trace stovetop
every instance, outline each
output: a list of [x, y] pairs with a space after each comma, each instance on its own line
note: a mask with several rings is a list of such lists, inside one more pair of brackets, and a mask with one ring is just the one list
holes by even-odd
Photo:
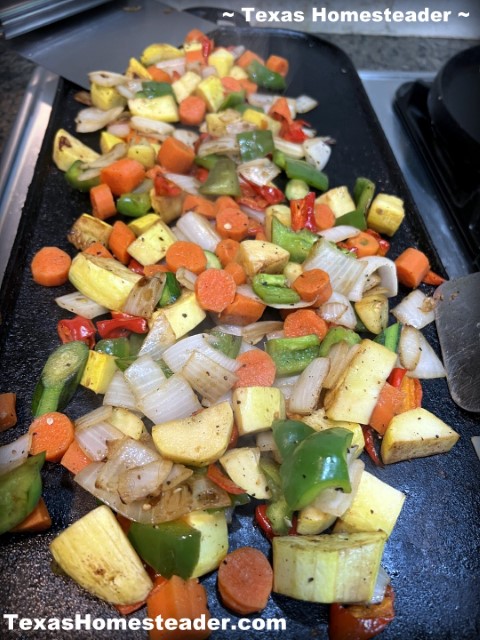
[[[453, 278], [473, 272], [476, 268], [466, 245], [464, 235], [454, 222], [443, 198], [437, 189], [434, 181], [396, 113], [393, 106], [395, 94], [404, 84], [419, 81], [429, 83], [434, 75], [420, 72], [372, 71], [359, 71], [360, 76], [370, 100], [401, 169], [420, 213], [449, 277]], [[32, 178], [37, 157], [46, 129], [59, 77], [38, 67], [34, 73], [2, 160], [0, 168], [0, 282], [4, 272], [15, 236], [23, 205]]]

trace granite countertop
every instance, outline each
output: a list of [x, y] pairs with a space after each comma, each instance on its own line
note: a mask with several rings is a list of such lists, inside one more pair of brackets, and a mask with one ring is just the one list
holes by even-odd
[[[357, 69], [378, 69], [431, 71], [436, 72], [452, 55], [477, 43], [470, 40], [430, 38], [322, 34], [317, 35], [341, 47], [352, 59]], [[7, 140], [23, 97], [24, 92], [35, 64], [24, 59], [9, 49], [5, 41], [0, 40], [0, 114], [0, 156]]]

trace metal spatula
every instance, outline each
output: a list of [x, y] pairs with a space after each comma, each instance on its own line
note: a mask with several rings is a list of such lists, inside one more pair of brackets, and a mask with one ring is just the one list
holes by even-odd
[[435, 317], [444, 363], [447, 373], [447, 381], [453, 400], [463, 409], [473, 412], [480, 412], [480, 273], [475, 273], [464, 277], [446, 282], [437, 289], [434, 297], [439, 301], [435, 311]]

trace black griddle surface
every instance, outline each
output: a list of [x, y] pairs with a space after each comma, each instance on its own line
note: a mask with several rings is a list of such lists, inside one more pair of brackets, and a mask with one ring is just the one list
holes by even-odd
[[[408, 495], [401, 516], [385, 549], [383, 565], [391, 577], [396, 594], [396, 619], [381, 636], [385, 640], [472, 640], [480, 636], [479, 482], [479, 464], [469, 438], [480, 431], [479, 419], [457, 408], [450, 397], [444, 379], [424, 382], [424, 405], [462, 434], [459, 442], [449, 454], [395, 464], [381, 469], [374, 468], [364, 455], [367, 470]], [[48, 354], [57, 346], [56, 321], [70, 315], [55, 305], [54, 298], [73, 289], [68, 285], [49, 290], [33, 284], [28, 266], [34, 253], [44, 245], [55, 244], [75, 255], [66, 238], [69, 227], [82, 212], [89, 210], [88, 196], [71, 191], [50, 159], [53, 135], [60, 126], [74, 133], [74, 118], [81, 106], [72, 99], [78, 88], [66, 82], [61, 85], [26, 204], [0, 296], [2, 319], [0, 343], [0, 391], [17, 391], [18, 426], [0, 436], [0, 445], [24, 434], [31, 421], [30, 403], [34, 386]], [[407, 218], [395, 237], [391, 254], [392, 259], [412, 244], [426, 251], [436, 272], [443, 270], [351, 61], [340, 49], [315, 37], [285, 30], [218, 29], [211, 34], [218, 44], [244, 44], [266, 58], [270, 52], [285, 56], [290, 60], [288, 95], [310, 94], [319, 100], [319, 107], [304, 117], [323, 135], [329, 135], [337, 141], [327, 168], [332, 186], [346, 184], [352, 188], [356, 177], [363, 174], [376, 182], [378, 191], [395, 194], [405, 199]], [[90, 615], [94, 618], [116, 617], [116, 610], [87, 594], [68, 579], [53, 574], [48, 544], [60, 531], [96, 505], [95, 500], [72, 482], [70, 474], [58, 465], [47, 465], [44, 474], [44, 496], [54, 523], [50, 532], [36, 535], [4, 535], [1, 539], [0, 611], [24, 617], [57, 618]], [[261, 618], [286, 618], [287, 631], [215, 631], [211, 637], [215, 640], [327, 638], [328, 608], [273, 595]], [[57, 639], [146, 638], [146, 632], [66, 631], [7, 631], [6, 624], [0, 617], [0, 638]], [[231, 549], [248, 543], [269, 553], [269, 544], [251, 523], [252, 506], [240, 508], [231, 527]], [[66, 411], [73, 419], [98, 405], [98, 399], [90, 392], [81, 388]], [[211, 616], [235, 618], [218, 603], [215, 573], [201, 580], [207, 588]], [[438, 353], [440, 348], [433, 326], [424, 331]], [[97, 135], [81, 137], [89, 144], [96, 144]]]

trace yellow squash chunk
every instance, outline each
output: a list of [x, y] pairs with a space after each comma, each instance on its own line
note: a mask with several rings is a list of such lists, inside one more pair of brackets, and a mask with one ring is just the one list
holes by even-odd
[[297, 532], [301, 535], [318, 535], [333, 525], [336, 519], [336, 516], [323, 512], [310, 504], [299, 511], [297, 522]]
[[168, 226], [164, 224], [161, 220], [157, 220], [153, 225], [149, 227], [129, 245], [127, 250], [129, 254], [141, 264], [145, 266], [154, 264], [160, 261], [165, 255], [168, 248], [177, 240]]
[[368, 227], [380, 233], [393, 236], [400, 226], [405, 216], [404, 205], [403, 200], [395, 196], [384, 194], [378, 194], [372, 202], [367, 215], [367, 221]]
[[455, 445], [460, 435], [440, 419], [425, 409], [417, 408], [402, 413], [394, 417], [390, 423], [383, 437], [381, 449], [381, 456], [384, 463], [388, 464], [408, 459], [428, 456], [447, 452]]
[[237, 261], [243, 266], [247, 275], [251, 277], [259, 273], [281, 273], [288, 262], [290, 256], [289, 252], [275, 244], [266, 241], [258, 240], [245, 240], [240, 245], [237, 257]]
[[84, 213], [74, 223], [67, 236], [69, 241], [79, 250], [84, 250], [90, 245], [95, 242], [99, 242], [106, 246], [108, 245], [108, 242], [113, 226], [89, 214]]
[[175, 58], [182, 57], [183, 51], [167, 43], [154, 43], [145, 48], [141, 55], [141, 61], [144, 66], [147, 67], [160, 61], [173, 59]]
[[81, 379], [80, 384], [98, 394], [105, 394], [106, 391], [117, 369], [115, 359], [115, 357], [109, 354], [90, 350], [88, 356], [87, 362]]
[[125, 74], [128, 78], [135, 79], [148, 80], [152, 80], [152, 77], [143, 64], [140, 63], [137, 59], [132, 57], [129, 61], [129, 65], [127, 69]]
[[107, 111], [118, 106], [124, 106], [128, 100], [119, 94], [115, 87], [108, 87], [99, 85], [95, 83], [91, 83], [90, 88], [90, 93], [93, 106], [105, 111]]
[[156, 152], [153, 146], [149, 144], [142, 144], [140, 143], [129, 146], [127, 153], [127, 157], [136, 160], [142, 164], [146, 169], [150, 169], [155, 165], [156, 159]]
[[127, 226], [134, 232], [137, 237], [141, 235], [146, 231], [154, 224], [160, 220], [159, 216], [154, 213], [150, 213], [133, 220]]
[[205, 100], [207, 106], [207, 110], [211, 112], [216, 112], [220, 107], [224, 99], [224, 90], [220, 79], [217, 76], [213, 75], [206, 78], [199, 83], [196, 89], [196, 94]]
[[197, 467], [206, 466], [219, 459], [226, 450], [230, 439], [233, 427], [233, 413], [229, 402], [224, 402], [208, 408], [193, 416], [181, 419], [168, 421], [154, 426], [152, 430], [152, 435], [155, 445], [162, 456], [176, 462]]
[[226, 49], [222, 47], [218, 47], [215, 51], [210, 54], [208, 58], [208, 64], [215, 68], [219, 77], [223, 77], [228, 76], [230, 71], [234, 64], [234, 56]]
[[327, 417], [332, 420], [340, 420], [368, 424], [371, 415], [376, 404], [382, 388], [395, 364], [397, 358], [397, 354], [371, 340], [365, 339], [360, 344], [358, 350], [334, 387], [326, 393], [324, 403]]
[[108, 421], [126, 436], [138, 441], [145, 430], [144, 424], [140, 417], [131, 411], [121, 407], [113, 407], [111, 416]]
[[230, 478], [234, 482], [248, 494], [258, 499], [267, 499], [271, 497], [271, 493], [268, 487], [268, 482], [266, 477], [259, 465], [260, 459], [260, 449], [257, 447], [242, 447], [229, 450], [221, 457], [220, 462], [225, 471]]
[[106, 506], [100, 506], [78, 520], [56, 537], [50, 545], [50, 550], [55, 560], [66, 574], [81, 586], [97, 597], [111, 604], [128, 605], [145, 600], [153, 585], [140, 560], [111, 510]]
[[341, 186], [329, 190], [316, 198], [315, 203], [320, 203], [328, 205], [332, 210], [336, 218], [337, 218], [347, 213], [354, 211], [356, 207], [348, 189], [346, 186]]
[[309, 426], [317, 431], [322, 431], [326, 429], [335, 427], [347, 429], [353, 432], [353, 437], [350, 447], [357, 447], [355, 453], [355, 457], [358, 457], [362, 452], [365, 446], [365, 442], [361, 425], [358, 423], [346, 421], [337, 421], [329, 419], [325, 414], [325, 410], [321, 408], [312, 413], [311, 415], [303, 416], [300, 419]]
[[100, 147], [102, 154], [108, 153], [115, 145], [124, 142], [121, 138], [112, 134], [107, 131], [102, 131], [100, 135]]
[[271, 131], [274, 135], [278, 135], [280, 131], [281, 127], [281, 123], [275, 120], [264, 113], [253, 109], [246, 109], [244, 112], [242, 117], [244, 121], [253, 124], [260, 129], [267, 129]]
[[367, 294], [360, 300], [354, 303], [355, 311], [369, 332], [378, 335], [388, 326], [389, 307], [388, 298], [383, 294]]
[[256, 387], [244, 387], [235, 389], [233, 393], [232, 404], [234, 412], [235, 420], [240, 435], [251, 434], [267, 430], [271, 427], [274, 420], [285, 419], [285, 403], [283, 395], [279, 388], [272, 387], [258, 386]]
[[181, 519], [195, 529], [200, 532], [200, 547], [198, 560], [190, 578], [195, 578], [200, 577], [216, 569], [227, 554], [228, 552], [228, 529], [224, 510], [214, 512], [198, 511], [191, 512]]
[[177, 103], [181, 102], [187, 97], [193, 94], [199, 84], [202, 80], [202, 77], [196, 73], [192, 71], [188, 71], [184, 74], [177, 80], [172, 83], [172, 89], [174, 93]]
[[310, 602], [327, 603], [345, 603], [368, 602], [372, 597], [377, 577], [386, 537], [384, 532], [362, 532], [347, 534], [327, 534], [315, 536], [278, 536], [273, 538], [273, 559], [274, 579], [273, 592]]
[[69, 272], [69, 280], [80, 293], [108, 309], [120, 311], [125, 303], [131, 290], [141, 277], [114, 259], [98, 257], [80, 253], [73, 259]]
[[175, 335], [176, 339], [179, 339], [199, 325], [206, 317], [206, 312], [199, 306], [194, 291], [189, 291], [183, 293], [177, 301], [163, 309], [163, 313], [172, 329]]
[[247, 79], [248, 79], [248, 75], [246, 71], [241, 67], [237, 65], [234, 65], [231, 69], [229, 75], [229, 76], [234, 78], [238, 80]]
[[75, 161], [80, 160], [83, 162], [91, 162], [95, 160], [99, 157], [98, 153], [83, 143], [65, 130], [60, 128], [55, 135], [53, 147], [53, 160], [58, 169], [66, 172]]
[[173, 96], [169, 94], [163, 96], [151, 98], [133, 98], [128, 101], [129, 110], [132, 116], [139, 116], [162, 122], [170, 123], [179, 122], [178, 108]]
[[405, 494], [377, 478], [365, 470], [361, 477], [357, 491], [351, 505], [336, 523], [334, 532], [373, 531], [383, 530], [389, 537], [399, 516], [405, 499]]
[[172, 196], [157, 196], [153, 188], [150, 192], [150, 197], [153, 210], [157, 213], [161, 220], [167, 224], [180, 217], [181, 213], [182, 215], [184, 195]]

